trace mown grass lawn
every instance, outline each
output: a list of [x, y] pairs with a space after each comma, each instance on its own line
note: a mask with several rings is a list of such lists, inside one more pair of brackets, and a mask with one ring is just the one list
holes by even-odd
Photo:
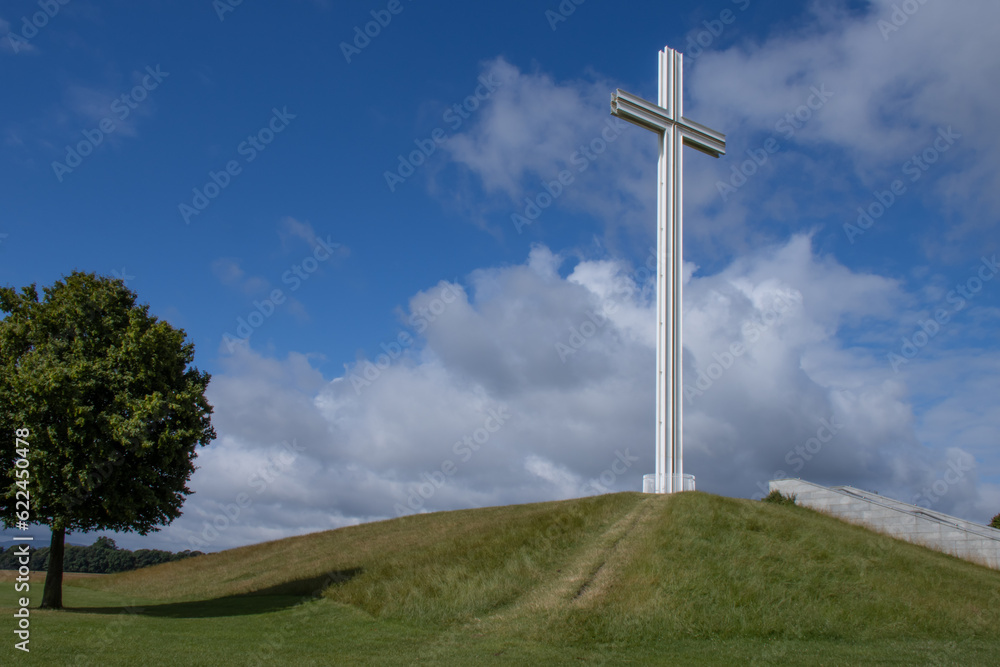
[[[66, 576], [63, 611], [31, 610], [31, 654], [13, 650], [16, 600], [11, 572], [0, 578], [1, 664], [94, 665], [400, 664], [961, 665], [996, 665], [1000, 660], [1000, 573], [875, 534], [801, 508], [775, 506], [696, 493], [662, 497], [627, 493], [578, 500], [420, 515], [262, 544], [117, 575], [94, 577]], [[33, 606], [40, 600], [43, 575], [37, 572], [32, 581]]]

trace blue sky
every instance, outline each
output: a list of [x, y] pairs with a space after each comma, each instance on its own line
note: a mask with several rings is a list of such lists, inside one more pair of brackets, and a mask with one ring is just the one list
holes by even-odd
[[656, 141], [649, 132], [611, 119], [608, 101], [615, 87], [656, 99], [656, 53], [666, 44], [686, 53], [686, 116], [726, 133], [728, 155], [717, 161], [692, 151], [685, 162], [685, 466], [704, 491], [753, 498], [776, 475], [858, 486], [982, 522], [1000, 511], [998, 281], [996, 263], [1000, 181], [996, 169], [999, 54], [991, 43], [1000, 8], [991, 2], [760, 2], [749, 0], [622, 5], [595, 0], [504, 4], [294, 1], [277, 8], [249, 2], [139, 3], [7, 2], [0, 13], [0, 196], [0, 284], [49, 284], [75, 269], [122, 277], [153, 313], [188, 332], [199, 367], [210, 372], [218, 440], [201, 452], [184, 516], [154, 535], [116, 537], [124, 546], [212, 550], [415, 512], [537, 501], [641, 488], [641, 474], [653, 472], [654, 303], [647, 261], [655, 236]]

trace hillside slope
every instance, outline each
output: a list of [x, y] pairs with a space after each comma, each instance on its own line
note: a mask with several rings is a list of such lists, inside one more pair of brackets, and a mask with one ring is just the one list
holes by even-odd
[[418, 515], [260, 544], [84, 582], [85, 586], [139, 599], [194, 600], [245, 594], [307, 594], [325, 585], [325, 597], [374, 618], [459, 632], [565, 641], [649, 646], [667, 638], [880, 639], [1000, 639], [1000, 573], [872, 533], [803, 508], [777, 506], [695, 492], [666, 496], [625, 493], [566, 501]]

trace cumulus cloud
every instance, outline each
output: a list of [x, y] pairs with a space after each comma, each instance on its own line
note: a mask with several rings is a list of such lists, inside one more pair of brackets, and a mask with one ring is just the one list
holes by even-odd
[[[792, 197], [788, 188], [849, 193], [858, 187], [884, 190], [901, 177], [914, 193], [941, 211], [948, 224], [921, 230], [926, 251], [936, 259], [956, 260], [956, 246], [997, 247], [992, 229], [1000, 206], [1000, 179], [991, 158], [1000, 148], [1000, 131], [992, 120], [1000, 99], [997, 87], [983, 84], [1000, 75], [1000, 53], [986, 41], [969, 39], [966, 26], [1000, 21], [1000, 5], [986, 0], [958, 3], [921, 3], [917, 12], [900, 21], [895, 0], [874, 0], [866, 11], [847, 12], [818, 1], [813, 4], [809, 30], [778, 34], [761, 42], [741, 42], [722, 51], [708, 51], [688, 60], [686, 115], [728, 135], [727, 158], [717, 161], [698, 156], [686, 161], [685, 203], [689, 219], [689, 244], [734, 255], [799, 231], [803, 220], [838, 216], [847, 221], [857, 205], [835, 198]], [[507, 81], [486, 106], [446, 144], [447, 155], [492, 196], [494, 210], [523, 215], [563, 170], [573, 177], [551, 206], [601, 220], [612, 238], [622, 232], [645, 241], [655, 209], [656, 142], [648, 131], [609, 118], [608, 94], [618, 86], [655, 100], [655, 66], [635, 85], [595, 74], [583, 79], [559, 81], [544, 73], [523, 71], [500, 58], [485, 64], [484, 73]], [[720, 191], [751, 150], [759, 155], [769, 137], [776, 141], [777, 150], [736, 193]], [[914, 186], [902, 172], [905, 162], [933, 148], [941, 130], [959, 137], [948, 152], [930, 153], [934, 162], [920, 165], [922, 180]], [[448, 192], [466, 186], [463, 180], [448, 183]], [[764, 213], [768, 224], [745, 224]]]
[[[688, 116], [728, 133], [730, 160], [691, 159], [685, 163], [688, 247], [717, 264], [708, 272], [686, 266], [684, 378], [685, 471], [697, 475], [699, 489], [744, 498], [760, 494], [773, 477], [798, 476], [824, 484], [851, 484], [978, 521], [990, 519], [1000, 501], [1000, 466], [995, 451], [1000, 425], [994, 406], [1000, 358], [992, 345], [975, 346], [995, 334], [1000, 313], [974, 303], [896, 367], [888, 357], [952, 288], [937, 274], [914, 286], [817, 250], [827, 245], [806, 221], [843, 217], [857, 205], [835, 193], [886, 187], [905, 161], [928, 146], [942, 127], [962, 133], [961, 144], [912, 196], [931, 199], [955, 224], [919, 227], [930, 255], [995, 247], [998, 177], [989, 160], [1000, 144], [992, 119], [1000, 56], [989, 44], [968, 39], [963, 26], [999, 19], [1000, 6], [984, 1], [924, 4], [897, 30], [885, 31], [896, 2], [875, 0], [865, 12], [828, 11], [817, 2], [814, 29], [700, 55], [688, 80]], [[480, 268], [459, 281], [443, 281], [413, 294], [402, 317], [413, 339], [375, 358], [349, 362], [340, 377], [322, 377], [306, 354], [271, 359], [252, 347], [236, 349], [210, 387], [220, 439], [201, 453], [185, 515], [157, 538], [175, 548], [221, 548], [408, 513], [537, 501], [641, 488], [641, 476], [654, 470], [655, 305], [651, 270], [608, 254], [571, 263], [578, 251], [535, 245], [520, 264]], [[627, 86], [597, 75], [567, 82], [496, 59], [483, 67], [505, 84], [443, 147], [449, 166], [425, 171], [435, 189], [495, 211], [522, 213], [565, 170], [573, 177], [551, 205], [602, 221], [609, 240], [622, 230], [647, 246], [653, 229], [656, 141], [642, 128], [608, 126], [608, 93], [618, 86], [654, 98], [652, 67], [645, 85]], [[723, 202], [716, 184], [771, 135], [782, 144], [750, 186]], [[833, 94], [805, 120], [788, 121], [823, 86]], [[246, 280], [238, 264], [220, 262], [219, 279]], [[281, 240], [310, 235], [300, 222], [285, 221]], [[790, 196], [822, 183], [825, 197]]]
[[[340, 377], [325, 379], [304, 354], [271, 359], [248, 347], [237, 348], [209, 386], [219, 440], [201, 452], [184, 516], [155, 538], [176, 548], [215, 549], [415, 512], [537, 501], [641, 488], [641, 475], [653, 472], [654, 318], [650, 270], [609, 259], [579, 262], [565, 278], [559, 275], [565, 257], [537, 245], [522, 264], [476, 271], [460, 284], [444, 282], [413, 295], [405, 320], [414, 324], [414, 342], [398, 355], [350, 362]], [[945, 422], [957, 406], [943, 400], [923, 425], [916, 422], [908, 388], [877, 353], [843, 346], [837, 332], [857, 319], [892, 319], [904, 295], [896, 281], [851, 270], [814, 252], [808, 235], [740, 259], [713, 276], [698, 276], [690, 266], [685, 307], [685, 470], [697, 476], [699, 489], [736, 496], [754, 496], [773, 476], [794, 475], [829, 484], [849, 483], [983, 519], [997, 488], [977, 481], [983, 470], [971, 465], [979, 435], [972, 432], [955, 441]], [[933, 498], [923, 495], [956, 461], [968, 483]], [[982, 401], [962, 407], [966, 417], [988, 432], [999, 424]]]
[[[742, 43], [720, 52], [707, 52], [698, 59], [695, 74], [685, 81], [694, 104], [705, 121], [723, 128], [731, 135], [730, 154], [746, 158], [744, 150], [759, 148], [765, 135], [779, 138], [783, 152], [767, 169], [768, 179], [797, 172], [803, 181], [843, 187], [852, 178], [867, 187], [884, 189], [899, 176], [906, 161], [932, 147], [940, 129], [950, 128], [961, 136], [957, 150], [934, 159], [949, 165], [921, 183], [921, 194], [932, 195], [941, 209], [950, 211], [949, 222], [934, 233], [949, 241], [987, 242], [995, 247], [994, 235], [984, 235], [1000, 210], [1000, 178], [990, 157], [1000, 149], [1000, 131], [992, 120], [1000, 101], [1000, 90], [983, 82], [995, 80], [1000, 72], [1000, 53], [986, 41], [969, 39], [968, 26], [1000, 21], [1000, 5], [984, 0], [956, 3], [919, 3], [917, 12], [902, 13], [896, 0], [873, 0], [865, 13], [830, 12], [827, 3], [814, 3], [814, 29], [775, 37], [759, 44]], [[750, 188], [729, 207], [728, 224], [735, 229], [750, 209], [764, 205], [793, 223], [810, 212], [805, 203], [794, 204], [773, 189]], [[816, 111], [803, 108], [815, 88], [824, 88], [833, 96]], [[700, 201], [719, 195], [704, 189], [695, 189], [690, 196]], [[944, 251], [931, 243], [931, 252]], [[696, 170], [711, 168], [694, 164]]]
[[[451, 162], [476, 178], [496, 210], [505, 212], [504, 230], [523, 232], [525, 226], [508, 226], [510, 214], [518, 214], [534, 223], [532, 202], [548, 209], [553, 199], [560, 208], [592, 216], [617, 228], [641, 229], [655, 210], [655, 198], [646, 179], [650, 165], [655, 175], [656, 142], [650, 133], [610, 116], [609, 92], [622, 85], [596, 75], [586, 79], [559, 82], [542, 72], [524, 72], [501, 58], [485, 63], [482, 76], [504, 82], [478, 114], [444, 145]], [[434, 184], [435, 191], [467, 187], [465, 180]]]

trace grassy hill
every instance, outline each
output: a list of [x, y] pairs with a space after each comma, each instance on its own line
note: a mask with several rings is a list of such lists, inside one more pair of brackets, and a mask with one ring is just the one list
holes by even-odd
[[[626, 493], [567, 501], [419, 515], [256, 545], [116, 575], [68, 580], [64, 600], [75, 612], [32, 612], [32, 661], [92, 664], [521, 664], [654, 664], [995, 664], [1000, 650], [1000, 573], [884, 537], [802, 508], [779, 506], [696, 493], [661, 496]], [[0, 582], [0, 615], [11, 620], [13, 585]]]

